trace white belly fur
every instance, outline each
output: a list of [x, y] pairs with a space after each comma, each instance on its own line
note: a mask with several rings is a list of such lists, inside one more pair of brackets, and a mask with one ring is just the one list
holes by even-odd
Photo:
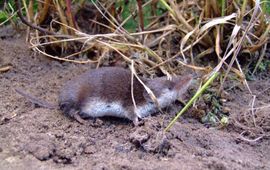
[[86, 102], [81, 111], [88, 115], [92, 117], [93, 117], [112, 116], [126, 118], [126, 116], [128, 112], [129, 111], [125, 109], [120, 102], [106, 102], [98, 98], [91, 98], [90, 100]]
[[[128, 118], [127, 117], [129, 110], [123, 107], [122, 103], [117, 101], [113, 102], [104, 102], [106, 101], [99, 99], [101, 98], [91, 98], [83, 106], [81, 111], [88, 115], [92, 117], [113, 116], [117, 117]], [[158, 111], [158, 109], [154, 103], [150, 102], [147, 103], [141, 106], [137, 106], [137, 107], [134, 111], [136, 115], [140, 118], [143, 118], [149, 116], [154, 113]], [[162, 95], [157, 98], [160, 107], [163, 108], [167, 106], [173, 102], [177, 97], [176, 92], [170, 91], [163, 91]]]
[[[161, 96], [158, 97], [157, 100], [159, 104], [160, 107], [163, 108], [170, 105], [172, 102], [176, 100], [177, 96], [177, 92], [173, 91], [169, 91], [165, 89], [164, 91], [163, 89]], [[135, 111], [138, 117], [141, 118], [149, 116], [154, 113], [158, 111], [157, 105], [152, 102], [149, 102], [141, 106], [137, 107], [137, 109]]]
[[136, 110], [135, 111], [136, 115], [140, 118], [146, 117], [149, 116], [157, 110], [156, 106], [154, 105], [156, 104], [151, 103], [147, 103], [149, 104], [146, 104], [142, 106], [138, 106]]

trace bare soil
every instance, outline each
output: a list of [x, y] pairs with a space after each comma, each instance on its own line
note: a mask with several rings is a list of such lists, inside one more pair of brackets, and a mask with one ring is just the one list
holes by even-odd
[[[223, 169], [270, 169], [270, 138], [266, 136], [254, 142], [245, 141], [239, 137], [244, 128], [238, 126], [243, 120], [237, 117], [241, 111], [240, 107], [246, 107], [251, 98], [246, 88], [242, 85], [238, 88], [231, 89], [230, 100], [226, 105], [231, 108], [230, 113], [231, 117], [238, 121], [232, 121], [226, 128], [207, 127], [191, 116], [181, 117], [171, 130], [165, 134], [162, 131], [173, 117], [173, 114], [158, 114], [146, 119], [142, 125], [138, 127], [133, 126], [131, 122], [122, 119], [108, 118], [90, 120], [85, 124], [81, 124], [66, 117], [58, 110], [53, 110], [37, 107], [15, 92], [14, 88], [21, 88], [31, 94], [56, 104], [60, 87], [69, 79], [87, 70], [91, 66], [61, 62], [49, 59], [30, 50], [24, 38], [16, 35], [0, 40], [0, 66], [11, 66], [10, 70], [0, 73], [0, 169], [86, 169]], [[260, 95], [260, 103], [270, 103], [269, 76], [250, 84], [251, 90]], [[269, 109], [263, 111], [264, 117], [269, 118]], [[265, 124], [269, 125], [269, 119], [264, 119]]]

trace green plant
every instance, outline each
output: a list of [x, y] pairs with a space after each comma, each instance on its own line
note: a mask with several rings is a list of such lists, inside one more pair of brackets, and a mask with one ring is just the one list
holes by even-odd
[[208, 91], [206, 95], [203, 96], [204, 102], [207, 103], [209, 110], [204, 117], [201, 118], [202, 123], [207, 124], [214, 126], [216, 126], [222, 124], [222, 126], [228, 124], [228, 117], [224, 112], [223, 114], [222, 107], [223, 107], [221, 101], [220, 103], [220, 99], [217, 94], [210, 91]]
[[0, 10], [0, 21], [1, 23], [8, 19], [8, 15], [6, 11]]
[[10, 20], [12, 23], [17, 21], [17, 17], [15, 16], [14, 1], [9, 1], [5, 4], [3, 4], [3, 7], [1, 11], [0, 9], [0, 26], [9, 22]]

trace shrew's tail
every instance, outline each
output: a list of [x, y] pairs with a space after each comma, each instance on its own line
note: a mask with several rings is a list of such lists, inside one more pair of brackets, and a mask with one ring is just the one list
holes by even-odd
[[38, 105], [39, 106], [44, 107], [50, 109], [57, 109], [58, 107], [57, 105], [50, 103], [47, 102], [36, 97], [26, 93], [22, 90], [16, 88], [15, 91], [22, 96], [26, 98], [33, 103]]

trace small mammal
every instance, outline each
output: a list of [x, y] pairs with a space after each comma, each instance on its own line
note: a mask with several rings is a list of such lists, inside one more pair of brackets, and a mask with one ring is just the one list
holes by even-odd
[[[131, 95], [131, 72], [126, 69], [118, 67], [104, 67], [97, 69], [88, 71], [68, 81], [61, 90], [59, 97], [59, 105], [57, 106], [40, 100], [25, 93], [20, 90], [16, 90], [18, 93], [27, 98], [32, 102], [41, 106], [49, 108], [59, 108], [65, 114], [73, 118], [77, 114], [82, 118], [112, 116], [126, 118], [132, 121], [136, 124], [138, 122], [138, 118], [142, 118], [150, 115], [158, 111], [158, 108], [152, 100], [141, 83], [134, 77], [133, 88], [134, 99], [136, 103], [136, 109], [134, 106]], [[152, 91], [156, 97], [160, 107], [163, 108], [168, 106], [181, 97], [182, 94], [186, 92], [191, 83], [192, 79], [192, 75], [182, 76], [183, 77], [178, 76], [172, 77], [171, 81], [166, 79], [166, 77], [161, 77], [152, 79], [140, 78]]]

